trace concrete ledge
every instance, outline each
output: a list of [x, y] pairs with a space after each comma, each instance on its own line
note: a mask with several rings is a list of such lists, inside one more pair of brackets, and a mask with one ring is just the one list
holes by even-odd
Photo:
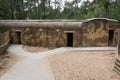
[[73, 50], [77, 50], [86, 51], [84, 50], [91, 51], [102, 51], [100, 50], [105, 51], [116, 51], [117, 48], [115, 47], [64, 47], [70, 49], [71, 48]]

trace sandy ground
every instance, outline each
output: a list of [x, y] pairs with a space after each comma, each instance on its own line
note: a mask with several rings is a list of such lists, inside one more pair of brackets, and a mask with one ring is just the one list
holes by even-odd
[[20, 59], [21, 57], [17, 55], [13, 54], [15, 53], [9, 53], [11, 52], [7, 53], [9, 52], [4, 53], [6, 54], [0, 55], [0, 77], [5, 73], [9, 71], [9, 69], [15, 65]]
[[[7, 72], [7, 73], [0, 77], [0, 80], [120, 80], [120, 76], [117, 74], [112, 70], [114, 65], [115, 53], [115, 51], [92, 51], [93, 48], [87, 48], [87, 50], [91, 50], [91, 51], [86, 51], [86, 48], [60, 48], [52, 50], [41, 52], [40, 52], [36, 54], [32, 54], [24, 49], [23, 49], [22, 45], [11, 45], [8, 50], [10, 52], [15, 53], [13, 54], [10, 53], [6, 55], [9, 55], [8, 59], [4, 57], [0, 59], [5, 61], [6, 61], [5, 65], [7, 66], [6, 70], [10, 70], [5, 72]], [[111, 50], [111, 48], [97, 48], [97, 50], [102, 49]], [[24, 57], [24, 59], [19, 59], [20, 56]], [[5, 69], [1, 69], [3, 70], [1, 71], [5, 71]], [[34, 51], [32, 47], [31, 50], [33, 50]], [[10, 64], [11, 66], [7, 65]], [[1, 62], [4, 63], [3, 61]], [[17, 61], [17, 65], [16, 63]], [[0, 64], [2, 65], [4, 64]], [[36, 50], [35, 51], [36, 53]], [[81, 50], [83, 51], [80, 51]]]
[[50, 50], [47, 48], [40, 47], [30, 46], [23, 46], [22, 48], [27, 51], [33, 53], [41, 52]]
[[110, 51], [82, 51], [84, 52], [80, 51], [68, 51], [70, 52], [65, 52], [62, 54], [56, 54], [47, 58], [48, 59], [52, 69], [54, 77], [55, 77], [55, 80], [120, 80], [120, 75], [116, 74], [113, 70], [115, 55], [115, 53]]

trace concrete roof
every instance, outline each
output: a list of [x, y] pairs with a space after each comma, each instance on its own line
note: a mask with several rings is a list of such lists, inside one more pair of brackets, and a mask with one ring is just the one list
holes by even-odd
[[21, 21], [15, 22], [17, 21], [7, 22], [8, 21], [4, 22], [2, 22], [4, 21], [0, 22], [0, 27], [49, 27], [56, 28], [54, 27], [58, 28], [62, 28], [60, 27], [67, 28], [81, 28], [82, 26], [82, 22], [69, 22], [71, 21], [67, 22], [55, 22], [57, 21], [53, 22], [49, 22], [47, 21], [39, 22], [33, 21], [25, 22]]
[[0, 20], [0, 27], [43, 27], [58, 28], [81, 28], [83, 23], [86, 22], [88, 22], [94, 20], [105, 20], [115, 22], [119, 22], [117, 20], [105, 18], [90, 18], [92, 19], [80, 20], [65, 20], [63, 19], [64, 20], [60, 19], [56, 20], [58, 19], [54, 20], [56, 19], [46, 20]]
[[118, 20], [106, 18], [92, 18], [84, 20], [84, 22], [88, 22], [94, 20], [105, 20], [109, 21], [118, 22]]

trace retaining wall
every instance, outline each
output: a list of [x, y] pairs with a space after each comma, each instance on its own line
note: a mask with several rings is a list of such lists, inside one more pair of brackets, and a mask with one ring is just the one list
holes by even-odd
[[9, 39], [6, 43], [0, 46], [0, 55], [3, 54], [4, 54], [4, 53], [10, 45], [10, 41]]
[[120, 75], [120, 35], [118, 36], [119, 40], [118, 38], [118, 44], [117, 49], [118, 47], [117, 52], [116, 58], [115, 62], [114, 69], [112, 69]]
[[0, 55], [3, 54], [4, 54], [4, 53], [9, 46], [10, 45], [9, 32], [10, 31], [2, 31], [4, 32], [0, 32]]

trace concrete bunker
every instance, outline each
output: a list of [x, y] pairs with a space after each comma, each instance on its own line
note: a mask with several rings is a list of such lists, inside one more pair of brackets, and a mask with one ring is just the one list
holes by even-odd
[[117, 38], [115, 37], [116, 35], [116, 33], [120, 32], [120, 23], [116, 20], [104, 18], [92, 18], [94, 19], [80, 20], [1, 20], [0, 23], [0, 31], [4, 30], [8, 32], [11, 35], [6, 35], [10, 37], [12, 44], [20, 44], [34, 46], [39, 46], [52, 48], [61, 47], [68, 47], [66, 46], [73, 47], [103, 47], [112, 46], [116, 46], [116, 42]]
[[[95, 19], [90, 19], [82, 21], [78, 20], [1, 20], [0, 23], [0, 33], [1, 31], [0, 40], [0, 45], [3, 45], [0, 49], [1, 53], [6, 50], [6, 49], [9, 45], [9, 40], [13, 41], [12, 42], [12, 44], [19, 44], [33, 46], [39, 46], [52, 48], [61, 47], [67, 47], [65, 46], [72, 47], [105, 47], [112, 46], [116, 46], [118, 45], [114, 42], [117, 42], [118, 39], [114, 33], [120, 33], [120, 24], [117, 20], [102, 18], [93, 18]], [[116, 60], [117, 63], [118, 61], [118, 68], [120, 68], [120, 60]], [[115, 69], [120, 73], [120, 69], [119, 70]], [[6, 45], [4, 45], [2, 44], [6, 43]], [[120, 59], [120, 57], [116, 58], [119, 59]], [[118, 48], [119, 50], [119, 47]]]

